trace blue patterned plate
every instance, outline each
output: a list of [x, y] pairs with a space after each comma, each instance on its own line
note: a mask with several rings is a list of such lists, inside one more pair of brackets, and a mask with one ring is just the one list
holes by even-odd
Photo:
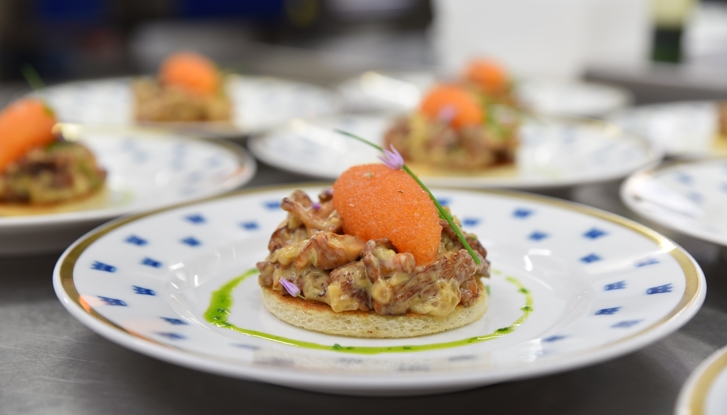
[[[662, 150], [643, 139], [623, 132], [614, 126], [599, 122], [568, 118], [540, 116], [525, 121], [519, 132], [521, 143], [515, 166], [499, 167], [478, 172], [463, 172], [437, 171], [414, 165], [410, 165], [426, 183], [435, 186], [474, 187], [501, 187], [525, 189], [555, 188], [622, 178], [643, 167], [654, 164], [662, 159]], [[383, 142], [383, 136], [394, 120], [389, 116], [336, 115], [307, 120], [298, 119], [249, 141], [249, 147], [256, 157], [274, 166], [301, 174], [333, 180], [352, 165], [377, 162], [378, 152], [362, 143], [334, 132], [336, 128], [351, 132], [378, 143]]]
[[700, 160], [699, 161], [668, 163], [656, 168], [643, 170], [635, 174], [623, 183], [621, 190], [621, 198], [627, 206], [642, 216], [668, 228], [714, 243], [727, 246], [727, 181], [727, 159]]
[[723, 155], [727, 154], [727, 138], [718, 136], [718, 108], [716, 102], [708, 101], [693, 101], [691, 102], [675, 102], [671, 103], [646, 105], [619, 111], [609, 116], [607, 120], [629, 131], [639, 134], [664, 147], [668, 156], [688, 156]]
[[[292, 192], [293, 187], [247, 191], [119, 219], [93, 231], [72, 245], [61, 257], [53, 274], [56, 293], [68, 311], [91, 329], [121, 345], [162, 360], [208, 372], [331, 393], [371, 395], [401, 395], [443, 392], [561, 371], [600, 362], [641, 348], [675, 331], [695, 314], [703, 301], [706, 289], [703, 273], [688, 253], [666, 238], [634, 222], [598, 210], [553, 199], [516, 193], [435, 190], [435, 195], [461, 219], [465, 230], [476, 233], [489, 251], [493, 272], [488, 282], [491, 304], [483, 319], [456, 330], [416, 338], [377, 340], [330, 336], [293, 327], [279, 321], [263, 308], [256, 277], [245, 273], [266, 256], [269, 236], [285, 216], [278, 203]], [[227, 329], [211, 325], [204, 317], [209, 308], [215, 314], [218, 306], [211, 306], [212, 294], [224, 288], [233, 291]], [[323, 186], [303, 187], [310, 194], [317, 194]]]
[[681, 390], [675, 411], [676, 415], [719, 415], [727, 413], [727, 377], [727, 346], [714, 353], [693, 372]]
[[124, 214], [202, 198], [232, 190], [246, 183], [255, 175], [256, 162], [239, 146], [222, 142], [211, 142], [179, 134], [145, 129], [126, 129], [65, 125], [62, 130], [65, 137], [83, 142], [92, 150], [108, 173], [105, 187], [98, 193], [84, 200], [49, 207], [33, 208], [16, 208], [0, 205], [0, 255], [61, 250], [87, 231], [108, 220]]
[[[259, 133], [295, 117], [320, 115], [333, 112], [336, 108], [336, 100], [333, 93], [323, 88], [308, 84], [270, 77], [230, 75], [227, 80], [226, 89], [233, 103], [233, 122], [156, 123], [160, 126], [189, 130], [214, 136], [230, 136]], [[127, 126], [137, 124], [133, 117], [133, 99], [130, 83], [132, 78], [120, 78], [116, 79], [74, 82], [46, 88], [42, 93], [56, 112], [59, 119], [64, 122], [91, 125]]]

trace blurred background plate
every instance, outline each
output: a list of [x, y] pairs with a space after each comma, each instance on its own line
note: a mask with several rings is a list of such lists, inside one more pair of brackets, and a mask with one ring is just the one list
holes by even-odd
[[[563, 80], [531, 77], [516, 80], [516, 94], [525, 105], [537, 113], [553, 115], [601, 117], [618, 109], [628, 106], [632, 101], [632, 94], [625, 89], [603, 84], [573, 80]], [[345, 109], [352, 111], [383, 111], [406, 112], [414, 108], [419, 104], [423, 93], [439, 79], [432, 71], [402, 71], [398, 72], [378, 71], [369, 71], [360, 75], [349, 78], [337, 85], [336, 89], [341, 96]]]
[[633, 100], [632, 94], [627, 89], [601, 83], [541, 78], [525, 78], [517, 81], [517, 94], [525, 105], [537, 113], [559, 115], [601, 118], [612, 112], [630, 105]]
[[[335, 95], [324, 88], [309, 84], [272, 77], [229, 75], [226, 82], [226, 90], [233, 104], [232, 118], [231, 122], [147, 123], [143, 124], [189, 131], [210, 136], [231, 137], [259, 133], [295, 117], [312, 116], [334, 112], [337, 106]], [[97, 125], [128, 126], [138, 124], [134, 119], [134, 106], [131, 85], [132, 77], [75, 82], [49, 87], [41, 92], [41, 96], [45, 97], [61, 122]]]
[[695, 370], [685, 383], [680, 393], [675, 411], [676, 415], [718, 415], [727, 412], [727, 378], [727, 346], [714, 353]]
[[256, 170], [256, 161], [237, 145], [220, 142], [210, 142], [175, 133], [163, 132], [146, 129], [125, 129], [64, 126], [63, 136], [74, 138], [88, 146], [108, 173], [105, 189], [85, 200], [45, 209], [16, 209], [12, 216], [0, 216], [0, 255], [23, 254], [56, 250], [60, 251], [88, 230], [112, 218], [135, 211], [150, 209], [219, 194], [239, 187], [251, 180]]
[[[616, 127], [605, 123], [568, 118], [543, 116], [525, 121], [519, 133], [521, 145], [516, 166], [500, 167], [475, 173], [459, 172], [433, 173], [413, 165], [414, 170], [428, 184], [442, 186], [471, 187], [501, 187], [525, 189], [555, 188], [587, 183], [620, 179], [641, 168], [658, 162], [663, 155], [660, 148], [639, 137], [625, 133]], [[318, 178], [335, 179], [348, 168], [356, 164], [378, 162], [378, 152], [369, 146], [334, 132], [337, 128], [356, 134], [378, 144], [382, 144], [384, 132], [392, 125], [394, 118], [380, 115], [339, 115], [306, 120], [298, 119], [249, 141], [249, 148], [259, 159], [278, 168]]]
[[679, 232], [720, 245], [727, 246], [727, 178], [727, 159], [715, 159], [686, 162], [671, 163], [636, 173], [627, 179], [621, 187], [621, 198], [626, 205], [642, 217]]
[[719, 137], [719, 124], [718, 103], [713, 101], [686, 101], [661, 104], [646, 105], [620, 111], [607, 118], [607, 120], [664, 146], [667, 155], [674, 156], [682, 156], [727, 155], [727, 137]]

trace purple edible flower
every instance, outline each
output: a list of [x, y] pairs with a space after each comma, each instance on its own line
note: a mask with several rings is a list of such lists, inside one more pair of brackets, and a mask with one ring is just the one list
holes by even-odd
[[319, 210], [321, 207], [320, 203], [316, 202], [312, 202], [311, 207], [315, 210]]
[[301, 291], [300, 290], [295, 284], [287, 280], [288, 279], [281, 278], [279, 281], [280, 283], [291, 296], [295, 297], [299, 296]]
[[457, 111], [455, 107], [451, 105], [446, 105], [439, 110], [438, 115], [438, 119], [443, 122], [447, 124], [451, 123], [451, 121], [455, 118]]
[[397, 150], [391, 144], [391, 150], [382, 149], [384, 156], [380, 156], [378, 157], [384, 164], [392, 169], [396, 170], [401, 169], [404, 164], [403, 158]]

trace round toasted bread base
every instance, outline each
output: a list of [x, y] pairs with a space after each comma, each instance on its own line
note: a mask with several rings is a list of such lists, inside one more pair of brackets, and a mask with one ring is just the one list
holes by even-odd
[[263, 302], [268, 311], [282, 321], [300, 328], [334, 335], [365, 338], [403, 338], [429, 335], [461, 327], [477, 320], [483, 316], [489, 305], [488, 294], [482, 282], [478, 281], [479, 295], [473, 304], [468, 307], [458, 305], [453, 313], [444, 317], [439, 317], [410, 313], [398, 316], [382, 316], [372, 312], [354, 311], [335, 312], [325, 303], [286, 295], [267, 287], [261, 287]]

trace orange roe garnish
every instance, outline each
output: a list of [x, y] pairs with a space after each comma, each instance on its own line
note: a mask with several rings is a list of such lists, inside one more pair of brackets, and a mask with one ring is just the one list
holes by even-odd
[[479, 59], [470, 62], [464, 74], [465, 79], [477, 84], [486, 92], [492, 94], [498, 94], [504, 92], [507, 86], [508, 79], [503, 68], [495, 62], [489, 60]]
[[168, 85], [173, 85], [201, 95], [212, 95], [218, 90], [220, 83], [218, 71], [214, 63], [208, 59], [198, 54], [189, 52], [181, 52], [172, 55], [165, 60], [160, 69], [159, 78], [162, 83]]
[[442, 115], [443, 110], [452, 112], [451, 124], [456, 128], [460, 128], [469, 125], [476, 125], [482, 123], [483, 117], [483, 111], [476, 99], [470, 92], [463, 88], [455, 85], [445, 85], [436, 86], [430, 90], [424, 98], [420, 107], [421, 111], [431, 119], [439, 119]]
[[423, 190], [410, 175], [401, 170], [395, 170], [381, 164], [356, 165], [344, 172], [333, 185], [333, 203], [343, 222], [344, 233], [357, 236], [364, 240], [388, 238], [399, 252], [407, 252], [413, 255], [417, 264], [430, 263], [435, 257], [440, 245], [442, 227], [439, 223], [438, 211], [427, 192]]
[[0, 113], [0, 172], [4, 171], [11, 163], [19, 159], [33, 148], [47, 145], [56, 140], [51, 128], [57, 123], [52, 113], [40, 99], [27, 98], [12, 103]]

